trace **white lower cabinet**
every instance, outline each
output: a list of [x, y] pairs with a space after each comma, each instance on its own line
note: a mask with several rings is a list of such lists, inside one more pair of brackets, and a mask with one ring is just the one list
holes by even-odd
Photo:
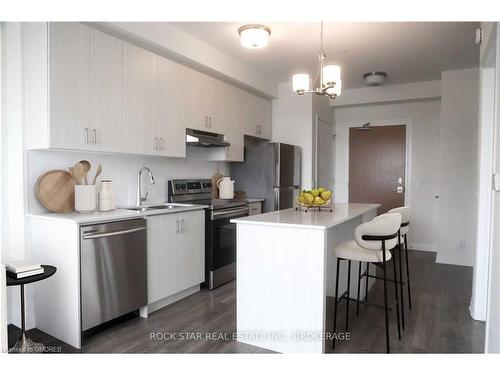
[[204, 270], [205, 262], [205, 218], [203, 210], [177, 213], [152, 216], [147, 217], [148, 277], [148, 304], [153, 303], [204, 282], [205, 274]]

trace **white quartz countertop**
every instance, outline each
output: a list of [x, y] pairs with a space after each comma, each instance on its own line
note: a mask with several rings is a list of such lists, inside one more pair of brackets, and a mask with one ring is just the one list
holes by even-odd
[[327, 229], [340, 224], [354, 218], [380, 207], [380, 204], [350, 203], [334, 203], [332, 206], [333, 212], [326, 208], [319, 211], [316, 209], [310, 209], [306, 212], [302, 209], [295, 209], [293, 208], [240, 218], [231, 220], [231, 222], [239, 224], [246, 224], [270, 226], [296, 227], [310, 229]]
[[52, 213], [28, 214], [28, 217], [32, 218], [41, 219], [71, 222], [81, 225], [130, 219], [142, 218], [149, 216], [176, 213], [199, 210], [207, 208], [209, 206], [201, 205], [194, 205], [187, 207], [177, 207], [170, 209], [157, 209], [144, 212], [122, 209], [117, 209], [107, 212], [101, 212], [97, 211], [89, 213], [80, 213], [76, 212], [68, 213]]

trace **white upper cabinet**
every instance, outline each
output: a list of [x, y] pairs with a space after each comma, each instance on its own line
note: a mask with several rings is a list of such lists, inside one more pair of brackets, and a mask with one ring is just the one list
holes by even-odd
[[189, 105], [187, 109], [186, 123], [186, 127], [194, 129], [223, 134], [225, 129], [224, 116], [224, 109], [226, 104], [224, 102], [224, 83], [214, 78], [193, 69], [187, 68], [187, 83], [186, 94]]
[[87, 149], [92, 148], [92, 131], [90, 127], [89, 92], [89, 62], [90, 28], [80, 23], [49, 23], [49, 40], [49, 105], [50, 133], [50, 147], [66, 149]]
[[158, 68], [158, 56], [141, 48], [135, 46], [124, 42], [123, 57], [123, 104], [122, 108], [123, 118], [123, 130], [121, 134], [123, 151], [128, 153], [149, 154], [157, 154], [160, 144], [157, 133], [158, 119], [158, 86], [157, 82]]
[[122, 41], [97, 30], [91, 28], [90, 33], [90, 125], [91, 133], [90, 135], [91, 143], [97, 150], [119, 152], [121, 149], [120, 135], [122, 131], [122, 114], [123, 66], [123, 43]]
[[245, 117], [246, 127], [245, 134], [252, 136], [269, 140], [271, 137], [271, 113], [272, 109], [270, 100], [265, 99], [249, 93], [245, 93]]
[[69, 22], [65, 23], [22, 23], [23, 114], [26, 124], [26, 148], [31, 149], [50, 149], [87, 150], [178, 157], [186, 157], [185, 135], [186, 127], [225, 135], [231, 146], [224, 150], [207, 153], [206, 160], [242, 161], [243, 157], [244, 134], [270, 140], [271, 132], [271, 102], [194, 69], [183, 66], [158, 55], [80, 23]]
[[179, 157], [186, 157], [186, 146], [185, 142], [186, 134], [186, 113], [187, 109], [186, 94], [186, 82], [187, 68], [183, 66], [162, 57], [158, 57], [158, 124], [157, 133], [160, 140], [160, 153], [166, 156]]

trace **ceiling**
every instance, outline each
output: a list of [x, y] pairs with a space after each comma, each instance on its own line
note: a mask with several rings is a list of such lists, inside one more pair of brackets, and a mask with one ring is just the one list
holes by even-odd
[[[479, 48], [474, 43], [474, 31], [479, 23], [467, 22], [420, 22], [394, 23], [372, 22], [370, 23], [325, 23], [324, 42], [327, 63], [339, 64], [342, 68], [343, 88], [356, 88], [364, 86], [362, 75], [370, 71], [384, 71], [388, 73], [387, 84], [393, 84], [440, 79], [441, 71], [479, 66]], [[294, 73], [309, 73], [313, 78], [316, 71], [320, 29], [319, 23], [266, 23], [272, 30], [270, 42], [267, 47], [257, 50], [244, 49], [240, 44], [237, 30], [243, 23], [219, 22], [176, 22], [171, 24], [227, 54], [266, 74], [269, 78], [278, 82], [288, 81]]]

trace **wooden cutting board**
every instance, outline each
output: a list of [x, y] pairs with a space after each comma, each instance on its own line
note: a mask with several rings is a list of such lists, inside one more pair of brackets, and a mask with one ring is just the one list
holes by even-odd
[[218, 172], [212, 176], [212, 196], [215, 198], [219, 198], [219, 189], [217, 186], [217, 184], [218, 180], [222, 178], [224, 176]]
[[42, 205], [52, 212], [63, 213], [74, 211], [74, 187], [76, 182], [68, 171], [61, 170], [51, 170], [40, 176], [37, 181], [36, 188], [36, 194]]

